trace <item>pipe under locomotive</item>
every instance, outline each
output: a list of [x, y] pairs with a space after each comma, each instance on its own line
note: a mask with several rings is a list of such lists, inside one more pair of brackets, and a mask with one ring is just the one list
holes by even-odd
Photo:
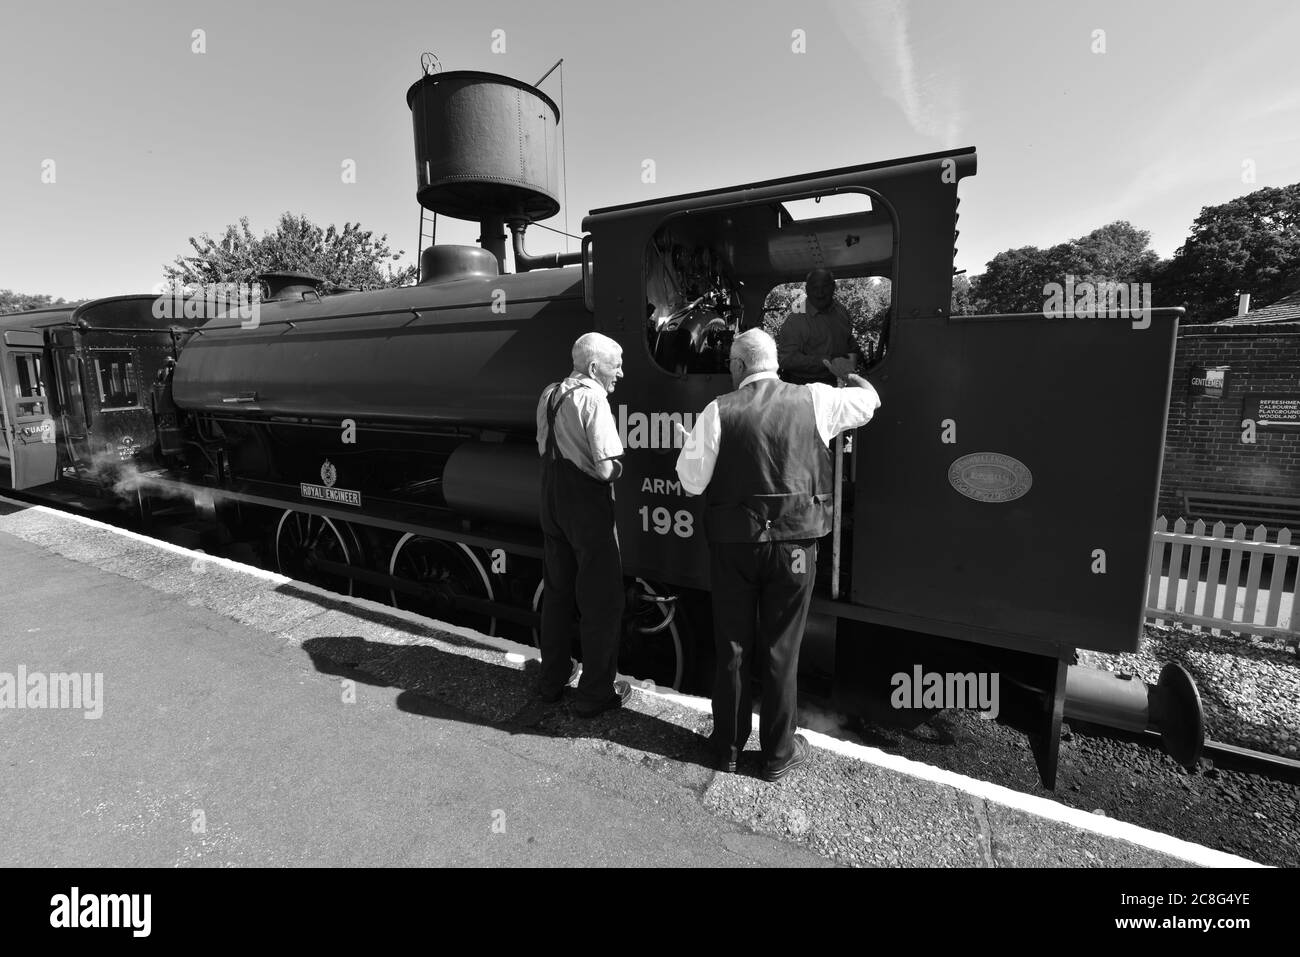
[[[839, 277], [880, 276], [893, 284], [888, 331], [868, 365], [885, 404], [845, 455], [835, 554], [822, 553], [806, 659], [827, 672], [843, 708], [870, 712], [888, 695], [891, 675], [917, 666], [994, 667], [1034, 694], [1041, 710], [1029, 720], [1045, 781], [1052, 786], [1061, 716], [1120, 712], [1127, 727], [1158, 725], [1179, 760], [1194, 761], [1203, 737], [1195, 688], [1179, 669], [1168, 669], [1157, 689], [1085, 674], [1069, 664], [1075, 649], [1132, 650], [1139, 639], [1178, 310], [1151, 310], [1141, 321], [949, 316], [958, 181], [976, 169], [971, 148], [597, 210], [584, 219], [582, 253], [534, 257], [523, 249], [527, 225], [559, 211], [554, 182], [557, 106], [539, 90], [504, 76], [464, 71], [423, 76], [407, 94], [415, 131], [419, 201], [426, 211], [480, 222], [481, 247], [430, 246], [415, 287], [330, 294], [313, 277], [276, 277], [252, 322], [239, 314], [193, 322], [161, 320], [152, 297], [118, 297], [50, 316], [3, 347], [43, 355], [60, 446], [20, 476], [21, 453], [12, 456], [11, 485], [37, 485], [41, 474], [126, 488], [145, 512], [183, 495], [223, 534], [258, 513], [270, 563], [287, 574], [333, 588], [377, 590], [395, 604], [525, 639], [536, 624], [541, 588], [536, 403], [545, 386], [567, 373], [573, 340], [594, 328], [623, 345], [625, 377], [611, 399], [627, 450], [616, 510], [630, 599], [624, 645], [659, 683], [690, 684], [696, 650], [708, 654], [707, 559], [700, 500], [683, 496], [674, 472], [681, 424], [731, 387], [725, 361], [732, 336], [761, 321], [767, 291], [825, 265]], [[796, 200], [849, 194], [864, 200], [856, 212], [800, 219], [789, 211]], [[107, 391], [129, 371], [134, 385], [111, 401]], [[512, 232], [516, 273], [506, 274], [506, 227]]]

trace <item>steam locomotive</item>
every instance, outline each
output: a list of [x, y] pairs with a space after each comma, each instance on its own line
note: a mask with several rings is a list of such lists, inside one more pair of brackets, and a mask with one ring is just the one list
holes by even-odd
[[[1204, 740], [1199, 698], [1187, 673], [1171, 665], [1154, 688], [1071, 665], [1075, 650], [1132, 651], [1139, 641], [1179, 310], [1152, 310], [1142, 318], [1049, 319], [1039, 315], [956, 316], [949, 313], [960, 181], [977, 169], [971, 147], [597, 209], [583, 219], [581, 252], [532, 257], [524, 247], [528, 226], [556, 214], [556, 103], [535, 87], [495, 73], [426, 73], [409, 90], [421, 211], [480, 223], [480, 246], [432, 245], [423, 251], [418, 285], [364, 292], [331, 290], [315, 276], [266, 275], [256, 316], [170, 305], [155, 295], [128, 296], [0, 317], [0, 382], [4, 396], [0, 483], [55, 496], [115, 495], [147, 518], [182, 499], [222, 539], [256, 531], [272, 568], [347, 593], [359, 591], [485, 632], [530, 636], [543, 597], [535, 414], [539, 393], [568, 371], [573, 340], [594, 329], [623, 345], [625, 377], [610, 400], [627, 450], [615, 506], [628, 593], [623, 670], [675, 687], [701, 687], [709, 672], [708, 562], [700, 499], [685, 496], [674, 474], [681, 433], [710, 400], [732, 389], [726, 362], [733, 335], [760, 322], [769, 291], [824, 266], [838, 278], [881, 276], [892, 284], [887, 324], [865, 368], [885, 401], [872, 423], [837, 449], [835, 530], [820, 559], [804, 664], [827, 680], [839, 708], [869, 712], [889, 693], [890, 675], [913, 667], [993, 666], [1031, 697], [1028, 726], [1045, 784], [1053, 787], [1062, 714], [1161, 729], [1170, 752], [1191, 763]], [[848, 196], [855, 211], [808, 216], [804, 200]], [[505, 272], [509, 228], [515, 272]]]

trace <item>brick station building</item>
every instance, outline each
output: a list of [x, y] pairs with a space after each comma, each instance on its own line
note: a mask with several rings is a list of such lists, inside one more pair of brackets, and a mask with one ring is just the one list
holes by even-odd
[[[1177, 343], [1158, 512], [1172, 521], [1179, 517], [1257, 524], [1300, 530], [1300, 290], [1271, 305], [1217, 323], [1182, 327]], [[1248, 429], [1243, 420], [1254, 422], [1254, 443], [1242, 441]]]

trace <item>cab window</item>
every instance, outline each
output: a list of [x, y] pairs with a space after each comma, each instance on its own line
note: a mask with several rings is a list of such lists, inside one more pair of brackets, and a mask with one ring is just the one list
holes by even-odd
[[[844, 309], [850, 319], [853, 341], [862, 366], [868, 368], [883, 358], [886, 342], [885, 333], [889, 318], [892, 299], [892, 285], [889, 278], [873, 276], [835, 280], [834, 301]], [[788, 317], [807, 313], [805, 282], [777, 284], [767, 295], [763, 309], [763, 328], [777, 339]]]
[[889, 277], [893, 276], [894, 229], [892, 215], [867, 192], [845, 192], [823, 195], [793, 194], [786, 199], [673, 215], [654, 232], [643, 254], [646, 347], [660, 368], [677, 375], [726, 373], [731, 341], [744, 330], [761, 325], [777, 333], [787, 313], [776, 315], [787, 304], [793, 308], [802, 298], [803, 281], [814, 268], [829, 268], [836, 283], [835, 298], [850, 312], [861, 355], [867, 364], [881, 356], [889, 314]]

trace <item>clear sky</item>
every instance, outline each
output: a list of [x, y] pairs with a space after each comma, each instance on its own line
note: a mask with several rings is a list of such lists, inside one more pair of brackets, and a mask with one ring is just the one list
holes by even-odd
[[[414, 258], [419, 215], [406, 88], [420, 76], [420, 52], [435, 51], [446, 69], [485, 69], [533, 82], [563, 56], [568, 231], [592, 208], [967, 145], [979, 148], [979, 175], [963, 183], [958, 266], [977, 274], [992, 255], [1010, 246], [1055, 244], [1119, 218], [1151, 232], [1155, 250], [1167, 257], [1183, 240], [1198, 210], [1264, 186], [1300, 182], [1300, 4], [1246, 0], [1228, 2], [999, 0], [995, 2], [629, 0], [290, 2], [227, 0], [136, 2], [3, 0], [0, 29], [0, 287], [73, 299], [149, 290], [194, 234], [214, 234], [246, 215], [259, 235], [287, 209], [324, 224], [359, 220]], [[440, 219], [440, 240], [473, 242], [477, 228]], [[530, 252], [561, 249], [559, 237], [532, 230]], [[657, 183], [641, 183], [641, 162], [656, 161]], [[492, 53], [492, 31], [505, 30], [506, 52]], [[356, 183], [342, 182], [342, 162], [356, 161]], [[806, 54], [792, 52], [794, 30], [806, 32]], [[206, 53], [192, 53], [194, 30], [205, 31]], [[42, 183], [44, 161], [54, 160], [55, 183]], [[542, 87], [559, 101], [558, 71]], [[1253, 161], [1255, 182], [1242, 182], [1246, 161]], [[1094, 52], [1096, 30], [1104, 31], [1105, 52]]]

